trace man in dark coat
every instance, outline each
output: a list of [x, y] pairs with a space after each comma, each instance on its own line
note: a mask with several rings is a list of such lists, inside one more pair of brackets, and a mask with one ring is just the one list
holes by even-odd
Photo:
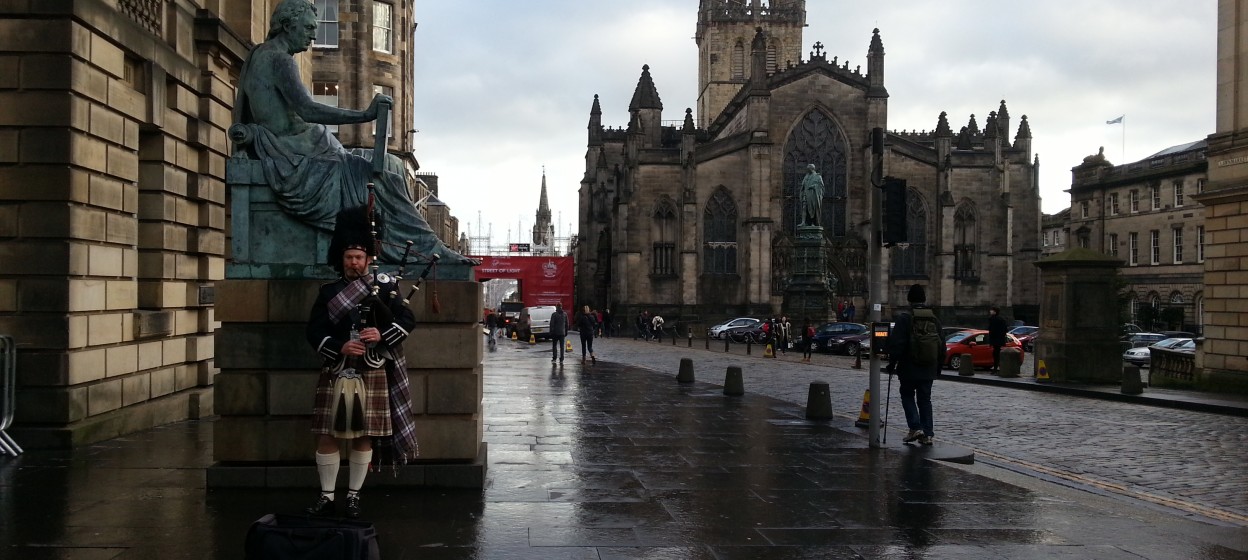
[[577, 325], [581, 342], [582, 362], [584, 362], [587, 354], [592, 361], [596, 364], [596, 357], [593, 351], [593, 340], [599, 325], [597, 318], [597, 314], [592, 311], [588, 305], [584, 305], [581, 313], [578, 318]]
[[998, 307], [995, 306], [990, 309], [988, 342], [992, 349], [992, 356], [993, 360], [992, 371], [999, 371], [999, 367], [1001, 348], [1006, 344], [1008, 327], [1005, 319], [999, 315], [1000, 311]]
[[550, 334], [552, 342], [552, 355], [551, 362], [553, 363], [557, 360], [562, 364], [564, 358], [566, 339], [569, 326], [569, 320], [560, 303], [556, 307], [550, 318], [549, 323]]
[[915, 363], [911, 356], [911, 328], [916, 315], [922, 315], [921, 319], [933, 321], [938, 340], [941, 327], [939, 321], [925, 304], [926, 296], [922, 285], [916, 284], [911, 286], [907, 297], [912, 310], [900, 312], [894, 316], [894, 325], [887, 340], [889, 363], [886, 369], [890, 374], [895, 372], [899, 381], [899, 392], [909, 432], [902, 440], [906, 443], [917, 442], [931, 446], [934, 428], [931, 398], [932, 385], [945, 358], [945, 347], [942, 340], [933, 350], [935, 354], [932, 365], [923, 366]]

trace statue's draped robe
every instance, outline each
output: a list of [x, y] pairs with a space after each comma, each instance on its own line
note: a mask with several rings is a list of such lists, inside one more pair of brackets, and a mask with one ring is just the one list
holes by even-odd
[[418, 212], [402, 176], [388, 170], [373, 178], [372, 162], [365, 158], [347, 151], [325, 125], [312, 124], [303, 133], [289, 136], [277, 136], [261, 125], [247, 124], [253, 138], [252, 149], [261, 162], [266, 181], [272, 187], [279, 205], [285, 212], [321, 230], [332, 232], [337, 214], [341, 209], [364, 205], [367, 201], [367, 183], [372, 180], [375, 186], [377, 211], [383, 215], [385, 228], [381, 235], [387, 243], [382, 250], [383, 261], [396, 262], [400, 261], [406, 240], [414, 241], [413, 250], [427, 256], [440, 250], [442, 244], [423, 217]]
[[821, 214], [824, 195], [824, 184], [820, 176], [814, 173], [808, 173], [803, 180], [802, 187], [803, 219], [799, 221], [799, 225], [816, 226], [822, 226]]

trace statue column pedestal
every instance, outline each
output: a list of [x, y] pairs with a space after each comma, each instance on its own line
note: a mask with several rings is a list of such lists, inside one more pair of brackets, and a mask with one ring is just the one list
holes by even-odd
[[799, 226], [794, 241], [792, 276], [785, 290], [783, 309], [783, 313], [796, 322], [809, 320], [815, 324], [821, 323], [833, 317], [832, 295], [827, 276], [826, 251], [828, 244], [823, 235], [823, 228], [818, 226]]

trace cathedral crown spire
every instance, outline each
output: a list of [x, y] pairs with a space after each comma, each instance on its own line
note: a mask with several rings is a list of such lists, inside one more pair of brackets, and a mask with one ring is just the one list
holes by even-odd
[[545, 170], [543, 165], [539, 205], [536, 214], [536, 218], [532, 233], [532, 241], [535, 245], [542, 246], [549, 246], [553, 239], [553, 225], [551, 221], [551, 211], [549, 206]]
[[650, 73], [648, 64], [643, 65], [642, 72], [630, 103], [629, 110], [634, 111], [642, 109], [663, 109], [662, 103]]

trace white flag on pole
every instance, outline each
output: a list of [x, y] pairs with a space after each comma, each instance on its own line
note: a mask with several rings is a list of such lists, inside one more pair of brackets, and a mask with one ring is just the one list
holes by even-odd
[[1106, 125], [1118, 124], [1122, 123], [1125, 116], [1125, 114], [1114, 119], [1106, 121]]

